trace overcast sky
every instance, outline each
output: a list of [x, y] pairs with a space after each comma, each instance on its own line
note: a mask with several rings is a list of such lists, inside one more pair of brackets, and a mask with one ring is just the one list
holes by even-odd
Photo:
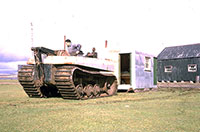
[[[103, 0], [99, 1], [95, 0], [4, 0], [6, 1], [0, 0], [0, 53], [16, 55], [16, 57], [31, 56], [30, 46], [44, 46], [53, 49], [63, 49], [63, 36], [65, 35], [74, 43], [78, 43], [82, 44], [83, 51], [86, 52], [91, 51], [92, 47], [96, 47], [98, 52], [102, 52], [105, 40], [108, 40], [108, 45], [110, 48], [125, 49], [134, 49], [152, 54], [156, 56], [167, 46], [190, 44], [200, 42], [199, 32], [200, 30], [200, 7], [199, 9], [200, 1], [198, 0]], [[31, 41], [31, 21], [33, 25], [33, 45]]]

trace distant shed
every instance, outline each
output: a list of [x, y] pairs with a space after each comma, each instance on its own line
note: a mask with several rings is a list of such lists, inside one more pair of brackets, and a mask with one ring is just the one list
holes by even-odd
[[157, 60], [157, 78], [158, 82], [199, 82], [199, 78], [200, 74], [199, 70], [200, 66], [200, 45], [199, 43], [197, 44], [186, 45], [180, 46], [168, 47], [166, 48], [158, 55]]

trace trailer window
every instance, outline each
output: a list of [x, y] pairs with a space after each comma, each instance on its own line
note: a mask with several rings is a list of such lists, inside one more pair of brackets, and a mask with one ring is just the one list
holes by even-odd
[[145, 57], [144, 68], [145, 71], [151, 71], [151, 58], [149, 57]]
[[188, 72], [197, 72], [197, 64], [189, 64], [188, 67]]
[[164, 67], [165, 72], [172, 72], [173, 66], [169, 65]]

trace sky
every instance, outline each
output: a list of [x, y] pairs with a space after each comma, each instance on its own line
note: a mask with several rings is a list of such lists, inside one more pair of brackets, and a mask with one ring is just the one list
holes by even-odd
[[199, 32], [200, 30], [200, 7], [199, 9], [200, 1], [198, 0], [103, 0], [99, 1], [95, 0], [16, 0], [8, 0], [4, 1], [0, 1], [0, 63], [1, 67], [17, 68], [17, 64], [22, 62], [32, 56], [31, 47], [36, 46], [43, 46], [52, 49], [63, 49], [64, 34], [68, 38], [72, 40], [72, 43], [81, 44], [84, 53], [91, 51], [92, 47], [96, 47], [97, 51], [101, 54], [103, 54], [105, 40], [108, 40], [108, 46], [110, 49], [131, 50], [133, 49], [157, 56], [165, 47], [179, 45], [191, 44], [200, 42]]

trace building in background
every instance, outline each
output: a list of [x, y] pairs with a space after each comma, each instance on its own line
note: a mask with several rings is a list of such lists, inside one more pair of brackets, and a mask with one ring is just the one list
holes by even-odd
[[[158, 68], [157, 75], [158, 81], [160, 85], [157, 86], [162, 87], [183, 87], [188, 86], [192, 87], [196, 85], [189, 86], [191, 85], [189, 84], [193, 84], [194, 82], [198, 82], [199, 84], [199, 78], [200, 74], [199, 70], [200, 66], [200, 44], [193, 44], [189, 45], [177, 46], [171, 47], [167, 47], [158, 55], [157, 60], [158, 61], [157, 68]], [[170, 86], [170, 82], [174, 84]], [[182, 85], [179, 84], [184, 84], [184, 86]]]

